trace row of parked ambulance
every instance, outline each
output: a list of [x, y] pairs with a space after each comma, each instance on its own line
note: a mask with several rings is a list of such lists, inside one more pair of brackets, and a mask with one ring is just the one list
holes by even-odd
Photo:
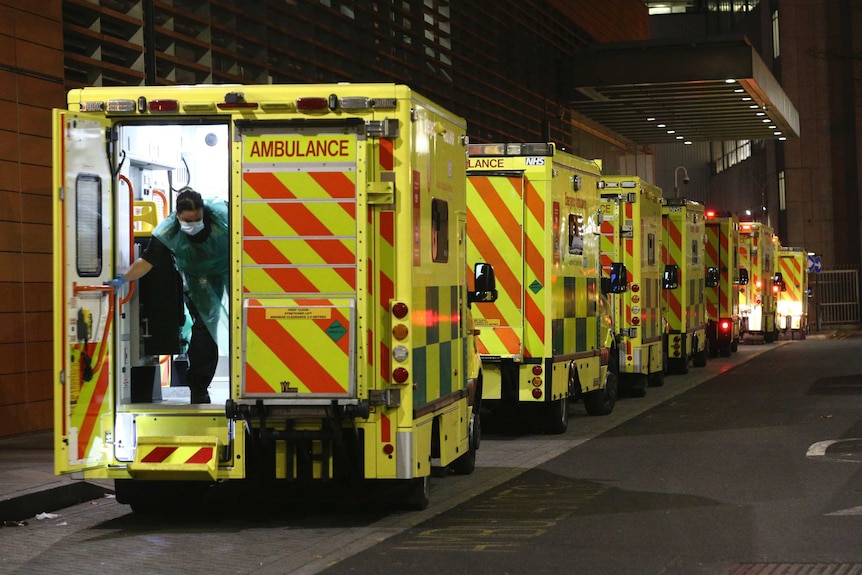
[[[567, 429], [571, 401], [581, 401], [590, 415], [611, 414], [620, 391], [638, 395], [714, 355], [728, 355], [745, 339], [775, 340], [780, 330], [805, 335], [802, 250], [780, 250], [770, 228], [722, 214], [710, 219], [699, 202], [663, 197], [659, 189], [635, 177], [604, 175], [598, 163], [567, 154], [548, 143], [470, 144], [467, 122], [401, 84], [269, 84], [238, 86], [104, 86], [71, 90], [67, 109], [54, 110], [54, 368], [56, 472], [116, 481], [117, 501], [141, 510], [195, 502], [223, 482], [250, 480], [251, 490], [271, 485], [281, 494], [297, 483], [391, 481], [413, 509], [428, 505], [432, 468], [468, 475], [475, 468], [483, 421], [511, 424], [535, 421], [544, 433], [562, 433]], [[159, 227], [180, 234], [173, 212], [177, 192], [185, 185], [228, 207], [230, 257], [218, 328], [211, 331], [220, 353], [207, 403], [191, 403], [183, 388], [186, 312], [181, 281], [166, 267], [117, 290], [108, 281], [127, 270]], [[795, 312], [780, 306], [796, 294]]]
[[609, 414], [619, 393], [642, 397], [650, 386], [662, 386], [666, 374], [685, 374], [691, 365], [703, 368], [710, 357], [730, 356], [743, 341], [774, 342], [782, 333], [789, 338], [805, 338], [807, 283], [803, 249], [782, 247], [770, 226], [759, 222], [742, 222], [732, 213], [707, 210], [702, 203], [682, 198], [664, 198], [660, 188], [636, 176], [605, 176], [599, 163], [578, 158], [547, 144], [471, 144], [468, 169], [468, 259], [492, 264], [500, 292], [495, 303], [473, 306], [477, 345], [482, 362], [482, 410], [498, 423], [522, 422], [526, 413], [547, 433], [563, 433], [567, 427], [569, 402], [582, 398], [588, 414]]

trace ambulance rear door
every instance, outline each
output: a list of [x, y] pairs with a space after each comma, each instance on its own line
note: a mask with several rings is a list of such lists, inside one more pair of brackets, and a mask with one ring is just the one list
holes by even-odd
[[492, 305], [483, 305], [472, 310], [475, 326], [481, 329], [476, 343], [481, 356], [488, 357], [520, 359], [524, 355], [525, 342], [525, 299], [524, 290], [531, 287], [524, 284], [525, 272], [524, 262], [525, 254], [524, 223], [526, 176], [523, 171], [471, 171], [467, 173], [468, 234], [468, 262], [488, 262], [494, 268], [499, 289], [499, 299]]
[[357, 370], [359, 335], [367, 332], [357, 311], [365, 308], [368, 263], [359, 223], [368, 220], [364, 199], [366, 142], [364, 122], [321, 121], [313, 125], [272, 122], [250, 122], [237, 125], [242, 141], [242, 198], [243, 376], [238, 402], [261, 399], [304, 404], [326, 404], [334, 400], [343, 405], [358, 403]]
[[103, 284], [112, 277], [112, 222], [114, 215], [112, 187], [113, 177], [108, 155], [108, 131], [112, 123], [109, 119], [61, 110], [53, 110], [54, 175], [53, 220], [54, 339], [55, 471], [61, 473], [104, 467], [107, 463], [113, 423], [113, 364], [112, 323], [115, 304], [113, 289]]

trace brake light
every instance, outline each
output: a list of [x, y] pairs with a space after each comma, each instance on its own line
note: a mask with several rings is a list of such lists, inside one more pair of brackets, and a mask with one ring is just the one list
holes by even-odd
[[534, 365], [532, 368], [532, 373], [537, 376], [542, 374], [542, 367], [539, 365]]
[[302, 98], [297, 98], [296, 103], [297, 110], [306, 112], [326, 110], [329, 106], [328, 98], [316, 97], [300, 97]]
[[392, 311], [395, 317], [399, 319], [402, 319], [407, 316], [408, 311], [408, 307], [404, 302], [399, 302], [393, 305]]
[[730, 330], [730, 322], [725, 320], [721, 322], [720, 323], [720, 329], [725, 332]]
[[409, 373], [407, 369], [402, 367], [398, 367], [393, 372], [393, 380], [397, 383], [402, 383], [406, 382], [409, 376]]
[[177, 112], [179, 109], [179, 105], [177, 100], [161, 99], [157, 100], [151, 100], [148, 106], [150, 112], [159, 113], [164, 113]]

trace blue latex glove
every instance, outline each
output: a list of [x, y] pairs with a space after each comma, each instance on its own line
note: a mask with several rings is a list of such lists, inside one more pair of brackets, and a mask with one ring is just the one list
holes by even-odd
[[116, 275], [114, 279], [106, 281], [106, 285], [113, 287], [116, 291], [127, 282], [126, 276], [122, 273]]

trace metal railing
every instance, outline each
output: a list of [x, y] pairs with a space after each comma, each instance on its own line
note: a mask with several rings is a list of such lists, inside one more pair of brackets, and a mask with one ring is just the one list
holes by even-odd
[[816, 276], [816, 294], [818, 301], [818, 325], [841, 324], [850, 324], [859, 323], [860, 319], [859, 290], [859, 269], [840, 269], [836, 270], [824, 270]]

